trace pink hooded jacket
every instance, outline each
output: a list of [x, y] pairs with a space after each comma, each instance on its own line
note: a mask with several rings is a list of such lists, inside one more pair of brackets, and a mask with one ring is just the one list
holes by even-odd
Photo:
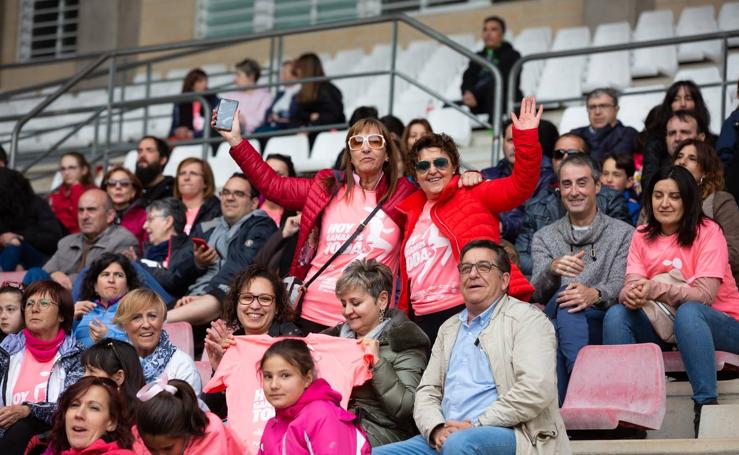
[[370, 455], [371, 447], [362, 428], [355, 422], [356, 416], [340, 407], [341, 396], [323, 379], [316, 379], [303, 393], [297, 402], [290, 407], [276, 410], [276, 416], [268, 421], [261, 439], [259, 455], [281, 455], [286, 453], [292, 455], [314, 454], [319, 455], [323, 454]]

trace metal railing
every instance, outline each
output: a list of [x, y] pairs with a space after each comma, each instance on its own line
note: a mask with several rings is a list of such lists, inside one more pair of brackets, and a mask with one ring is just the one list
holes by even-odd
[[[185, 100], [185, 95], [204, 96], [212, 92], [202, 92], [150, 99], [152, 65], [157, 63], [236, 44], [266, 39], [270, 39], [269, 66], [269, 82], [258, 87], [275, 87], [280, 85], [280, 80], [273, 81], [275, 64], [280, 65], [283, 59], [284, 38], [294, 35], [354, 27], [388, 23], [392, 25], [391, 49], [392, 53], [389, 71], [370, 72], [306, 79], [294, 83], [345, 78], [388, 75], [390, 79], [389, 108], [392, 114], [395, 96], [395, 78], [399, 77], [445, 103], [478, 124], [493, 130], [493, 142], [492, 153], [495, 160], [498, 141], [502, 108], [502, 76], [497, 67], [468, 49], [419, 21], [404, 14], [395, 14], [389, 16], [340, 21], [293, 29], [261, 32], [232, 37], [190, 41], [109, 51], [41, 61], [0, 65], [0, 70], [45, 64], [94, 59], [96, 60], [70, 79], [60, 79], [0, 93], [0, 101], [13, 95], [63, 84], [26, 115], [4, 117], [7, 119], [18, 119], [11, 136], [9, 165], [14, 167], [18, 154], [18, 143], [22, 127], [79, 82], [83, 80], [107, 75], [107, 88], [108, 94], [104, 157], [104, 167], [107, 168], [107, 157], [112, 145], [113, 110], [135, 106], [144, 106], [144, 126], [148, 119], [148, 106], [161, 103], [163, 98], [175, 102]], [[495, 82], [493, 95], [492, 118], [490, 123], [482, 122], [465, 110], [446, 99], [438, 93], [397, 70], [396, 66], [398, 39], [398, 27], [401, 23], [455, 51], [490, 71]], [[143, 66], [147, 69], [145, 99], [115, 102], [114, 96], [116, 74]], [[119, 65], [117, 59], [122, 57], [168, 51], [178, 51], [163, 56]], [[214, 141], [205, 134], [195, 143], [202, 143], [205, 152], [207, 144]], [[94, 106], [87, 108], [81, 108], [75, 112], [92, 111], [102, 106]], [[100, 68], [105, 62], [110, 62], [107, 70]]]
[[[711, 33], [646, 41], [641, 41], [603, 46], [582, 48], [531, 54], [524, 56], [515, 62], [508, 76], [507, 86], [508, 88], [506, 104], [508, 112], [512, 111], [516, 104], [514, 97], [516, 91], [514, 87], [518, 87], [518, 80], [525, 63], [538, 60], [578, 56], [609, 52], [678, 45], [684, 43], [721, 40], [722, 44], [721, 95], [721, 119], [726, 118], [725, 111], [726, 87], [730, 82], [727, 76], [728, 48], [728, 40], [733, 37], [739, 37], [739, 29], [737, 30]], [[582, 95], [576, 98], [563, 98], [547, 100], [536, 100], [542, 103], [560, 103], [583, 99]], [[642, 91], [630, 91], [623, 95], [627, 96], [657, 92], [658, 90], [651, 89]], [[716, 84], [698, 84], [703, 87]]]

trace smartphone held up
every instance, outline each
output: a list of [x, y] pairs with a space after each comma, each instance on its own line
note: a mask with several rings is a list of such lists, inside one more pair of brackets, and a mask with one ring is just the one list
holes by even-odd
[[232, 127], [232, 123], [238, 106], [238, 101], [224, 98], [220, 102], [217, 111], [215, 126], [216, 129], [226, 131], [231, 131]]

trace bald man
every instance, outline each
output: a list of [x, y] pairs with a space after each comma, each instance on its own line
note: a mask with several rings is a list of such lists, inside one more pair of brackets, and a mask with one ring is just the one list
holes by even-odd
[[78, 224], [81, 232], [66, 236], [59, 241], [56, 252], [43, 267], [44, 271], [50, 274], [52, 279], [70, 289], [78, 273], [105, 252], [121, 253], [130, 248], [138, 249], [138, 242], [134, 235], [123, 227], [113, 224], [115, 217], [115, 211], [111, 200], [107, 193], [99, 189], [90, 189], [80, 197], [78, 207]]

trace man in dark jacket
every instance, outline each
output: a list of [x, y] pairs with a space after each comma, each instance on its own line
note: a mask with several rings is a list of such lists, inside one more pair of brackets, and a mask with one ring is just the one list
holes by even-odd
[[[482, 36], [485, 48], [476, 54], [497, 66], [501, 73], [503, 80], [503, 101], [506, 97], [508, 76], [513, 65], [521, 56], [510, 43], [503, 41], [506, 28], [505, 20], [497, 16], [489, 16], [484, 20], [482, 32]], [[477, 114], [492, 113], [494, 82], [493, 76], [489, 69], [483, 67], [474, 62], [470, 62], [468, 68], [464, 73], [461, 87], [462, 95], [462, 103], [470, 108], [472, 112]], [[519, 99], [523, 97], [519, 89], [515, 97]]]
[[209, 264], [206, 271], [188, 290], [188, 295], [178, 301], [175, 309], [168, 311], [167, 322], [187, 321], [194, 325], [205, 324], [217, 318], [221, 311], [221, 304], [236, 274], [251, 264], [258, 252], [277, 229], [275, 223], [264, 211], [257, 209], [259, 193], [250, 183], [243, 174], [237, 173], [228, 180], [220, 193], [222, 216], [199, 224], [192, 229], [191, 238], [201, 238], [207, 241], [207, 247], [198, 247], [195, 251], [196, 265]]
[[170, 157], [170, 151], [169, 147], [165, 141], [159, 138], [152, 136], [145, 136], [139, 141], [137, 149], [138, 156], [136, 164], [135, 175], [141, 182], [144, 188], [141, 197], [136, 203], [145, 208], [153, 201], [155, 200], [173, 196], [174, 178], [170, 176], [164, 176], [163, 171]]
[[[563, 217], [566, 211], [561, 201], [558, 183], [556, 179], [547, 191], [543, 191], [526, 202], [525, 207], [526, 214], [521, 231], [517, 237], [515, 245], [519, 254], [520, 268], [525, 275], [531, 276], [533, 267], [531, 252], [531, 245], [534, 234], [542, 228]], [[622, 194], [603, 185], [596, 195], [596, 203], [598, 210], [608, 216], [629, 223], [629, 216], [626, 201]], [[553, 173], [558, 174], [560, 165], [567, 156], [579, 153], [590, 153], [586, 141], [581, 137], [571, 133], [565, 133], [556, 142], [552, 160]]]
[[597, 163], [601, 162], [602, 158], [606, 153], [623, 154], [633, 154], [634, 142], [637, 132], [634, 128], [623, 125], [617, 118], [619, 109], [618, 100], [618, 94], [615, 90], [608, 88], [598, 88], [589, 93], [586, 98], [586, 106], [590, 125], [574, 129], [572, 133], [582, 136], [588, 144], [591, 150], [590, 155]]

